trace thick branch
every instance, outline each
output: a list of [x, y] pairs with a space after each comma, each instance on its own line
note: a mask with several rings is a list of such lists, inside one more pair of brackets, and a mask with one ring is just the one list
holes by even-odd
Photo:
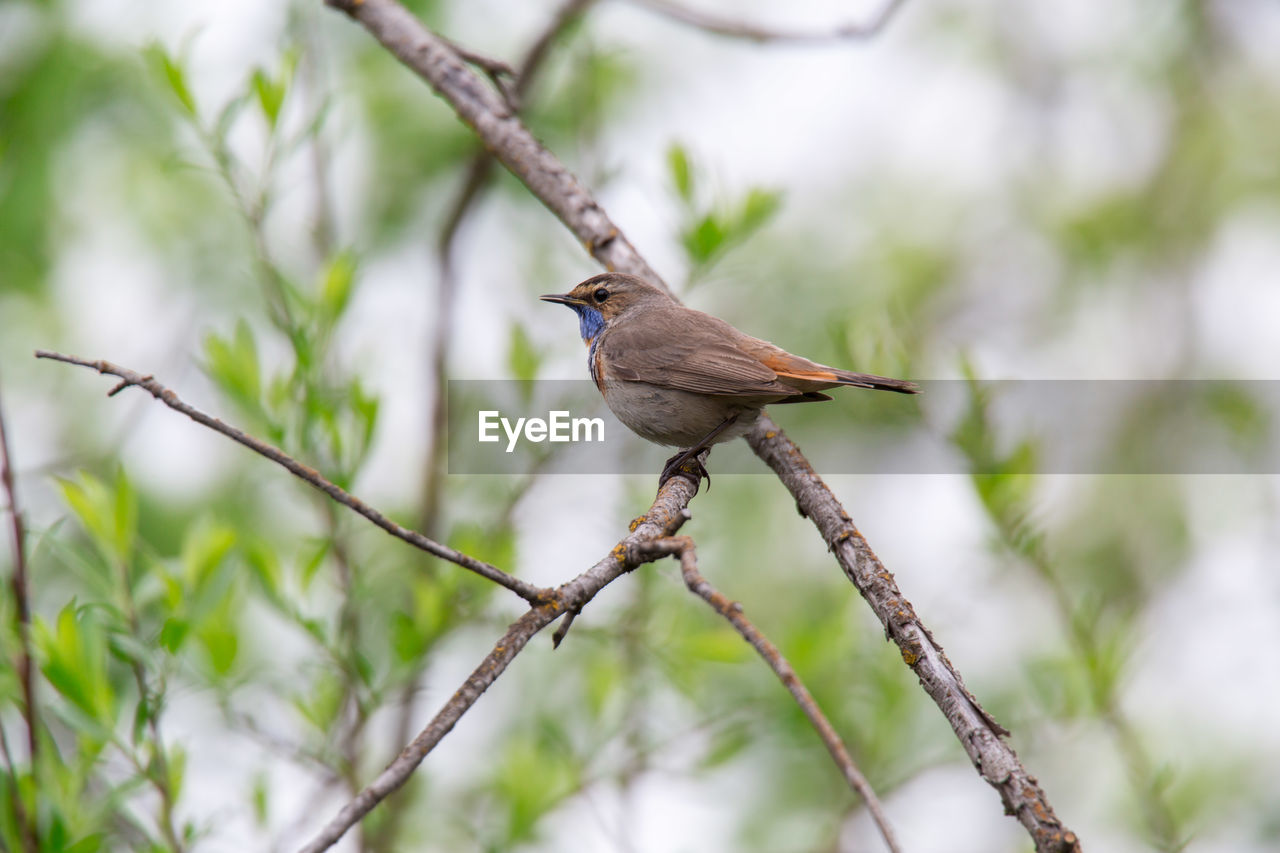
[[842, 740], [785, 657], [745, 615], [741, 606], [730, 600], [712, 586], [698, 570], [695, 545], [689, 536], [677, 536], [640, 544], [636, 547], [646, 556], [669, 555], [679, 558], [683, 578], [689, 589], [704, 600], [721, 616], [726, 619], [757, 652], [774, 672], [793, 697], [818, 734], [849, 786], [863, 799], [889, 850], [898, 853], [901, 849], [876, 794], [853, 760]]
[[904, 662], [914, 671], [923, 687], [943, 712], [981, 776], [997, 790], [1008, 813], [1016, 816], [1034, 838], [1037, 850], [1067, 853], [1080, 850], [1077, 837], [1059, 821], [1035, 779], [1029, 775], [1001, 736], [1009, 734], [979, 704], [965, 686], [959, 674], [897, 586], [892, 574], [886, 569], [830, 491], [796, 447], [767, 415], [761, 417], [757, 426], [746, 437], [753, 449], [776, 473], [796, 498], [799, 511], [813, 522], [846, 573], [883, 624], [888, 638], [899, 646]]
[[[903, 650], [904, 659], [920, 677], [923, 686], [949, 720], [983, 777], [996, 787], [1006, 807], [1029, 830], [1040, 853], [1079, 850], [1077, 838], [1057, 820], [1043, 793], [1000, 737], [1005, 731], [972, 699], [958, 675], [850, 521], [842, 506], [814, 473], [803, 455], [766, 416], [748, 437], [754, 451], [772, 467], [808, 516], [814, 519], [840, 563]], [[543, 148], [496, 94], [485, 86], [452, 50], [395, 0], [325, 0], [360, 23], [390, 51], [431, 85], [475, 131], [487, 148], [610, 269], [635, 274], [663, 287], [659, 278], [602, 209], [556, 157]], [[875, 572], [887, 578], [888, 590], [878, 589]]]
[[766, 27], [719, 16], [665, 0], [631, 0], [637, 5], [669, 18], [717, 35], [763, 43], [799, 43], [808, 44], [839, 41], [866, 40], [878, 35], [887, 25], [906, 0], [889, 0], [874, 17], [865, 22], [841, 25], [828, 30], [792, 31]]
[[696, 485], [686, 478], [674, 477], [661, 489], [649, 511], [633, 525], [633, 530], [596, 564], [560, 587], [514, 622], [490, 652], [425, 728], [375, 780], [346, 805], [300, 853], [320, 853], [335, 844], [345, 832], [380, 802], [406, 782], [416, 768], [498, 677], [535, 634], [567, 612], [577, 612], [608, 584], [642, 564], [662, 556], [658, 553], [646, 553], [640, 546], [644, 543], [672, 536], [689, 516], [687, 505], [697, 491]]
[[549, 592], [522, 581], [491, 565], [435, 541], [415, 531], [402, 527], [318, 473], [277, 448], [224, 423], [181, 401], [176, 394], [150, 376], [103, 361], [92, 361], [49, 351], [36, 351], [36, 357], [92, 368], [101, 373], [117, 376], [122, 380], [108, 395], [113, 395], [131, 386], [143, 388], [167, 406], [224, 435], [278, 464], [338, 502], [358, 513], [388, 533], [426, 552], [467, 569], [512, 591], [529, 602], [544, 601]]

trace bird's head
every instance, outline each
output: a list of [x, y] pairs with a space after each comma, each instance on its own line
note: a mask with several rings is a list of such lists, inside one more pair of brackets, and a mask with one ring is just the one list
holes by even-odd
[[670, 304], [674, 301], [665, 291], [635, 276], [611, 272], [597, 275], [582, 282], [565, 294], [550, 294], [539, 297], [544, 301], [564, 304], [576, 311], [579, 317], [582, 337], [588, 343], [618, 318], [630, 312]]

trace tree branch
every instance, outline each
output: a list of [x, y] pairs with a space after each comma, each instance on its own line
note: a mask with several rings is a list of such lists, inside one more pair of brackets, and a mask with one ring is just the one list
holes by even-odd
[[874, 17], [865, 22], [842, 25], [829, 30], [815, 31], [786, 31], [738, 21], [687, 7], [665, 0], [630, 0], [636, 5], [666, 17], [717, 35], [763, 43], [815, 43], [841, 41], [866, 40], [878, 35], [888, 24], [905, 0], [888, 0]]
[[339, 840], [345, 832], [387, 796], [403, 785], [421, 762], [498, 677], [535, 634], [567, 612], [578, 611], [608, 584], [661, 554], [645, 555], [640, 543], [671, 537], [689, 517], [687, 506], [698, 487], [684, 477], [674, 477], [663, 486], [649, 510], [626, 536], [595, 565], [563, 585], [511, 624], [504, 635], [426, 727], [379, 776], [345, 806], [300, 853], [321, 853]]
[[849, 786], [863, 799], [888, 849], [894, 853], [900, 853], [901, 849], [881, 803], [874, 791], [851, 757], [842, 740], [784, 656], [745, 615], [740, 604], [729, 600], [698, 572], [694, 541], [688, 536], [677, 536], [640, 544], [635, 547], [645, 556], [672, 556], [679, 559], [683, 578], [689, 589], [704, 600], [721, 616], [727, 620], [766, 662], [793, 697], [818, 734]]
[[92, 368], [101, 373], [117, 376], [122, 380], [107, 395], [112, 396], [131, 386], [141, 387], [170, 408], [187, 416], [198, 423], [224, 435], [278, 464], [338, 502], [358, 513], [388, 533], [426, 552], [467, 569], [510, 590], [532, 604], [545, 600], [551, 591], [533, 586], [491, 565], [448, 547], [412, 530], [404, 528], [325, 478], [313, 469], [300, 463], [279, 449], [224, 423], [181, 401], [176, 394], [150, 376], [103, 361], [92, 361], [54, 352], [37, 350], [36, 357]]
[[891, 573], [886, 569], [830, 491], [796, 447], [766, 415], [746, 437], [752, 448], [775, 472], [796, 498], [799, 511], [813, 522], [849, 578], [878, 617], [889, 639], [899, 646], [904, 662], [915, 672], [922, 686], [942, 711], [982, 777], [997, 790], [1008, 813], [1015, 816], [1031, 834], [1038, 852], [1079, 853], [1079, 839], [1056, 817], [1044, 793], [1001, 737], [1010, 734], [983, 709], [965, 686], [959, 674], [898, 587]]
[[[1006, 808], [1028, 829], [1040, 853], [1069, 853], [1080, 850], [1077, 837], [1058, 820], [1040, 788], [1000, 737], [1008, 733], [974, 701], [957, 673], [850, 520], [840, 503], [815, 473], [799, 449], [765, 415], [748, 438], [754, 452], [773, 468], [806, 515], [816, 522], [841, 565], [903, 651], [904, 661], [916, 672], [924, 688], [946, 716], [983, 778], [997, 789]], [[637, 275], [665, 288], [662, 281], [575, 177], [533, 137], [525, 126], [440, 38], [428, 30], [396, 0], [326, 0], [327, 4], [342, 11], [360, 23], [392, 53], [427, 82], [479, 136], [484, 145], [552, 211], [607, 268]]]

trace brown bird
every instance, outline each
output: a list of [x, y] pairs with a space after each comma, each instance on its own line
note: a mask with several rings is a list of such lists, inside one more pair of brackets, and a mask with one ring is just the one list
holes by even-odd
[[684, 448], [667, 462], [660, 477], [659, 488], [693, 459], [695, 480], [711, 477], [696, 458], [703, 450], [748, 432], [766, 404], [813, 402], [833, 399], [821, 392], [841, 385], [914, 394], [920, 390], [911, 382], [828, 367], [790, 353], [769, 342], [746, 335], [719, 318], [682, 306], [663, 290], [633, 275], [607, 272], [588, 278], [563, 295], [543, 295], [542, 300], [567, 305], [578, 314], [582, 338], [588, 347], [588, 364], [591, 376], [613, 414], [637, 435], [657, 444]]

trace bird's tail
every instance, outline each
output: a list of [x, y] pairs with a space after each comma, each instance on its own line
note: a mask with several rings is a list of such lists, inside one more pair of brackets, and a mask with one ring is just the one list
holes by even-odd
[[836, 375], [838, 384], [871, 389], [892, 391], [907, 394], [920, 394], [920, 389], [916, 384], [909, 381], [890, 378], [875, 375], [855, 373], [841, 370], [831, 370]]

